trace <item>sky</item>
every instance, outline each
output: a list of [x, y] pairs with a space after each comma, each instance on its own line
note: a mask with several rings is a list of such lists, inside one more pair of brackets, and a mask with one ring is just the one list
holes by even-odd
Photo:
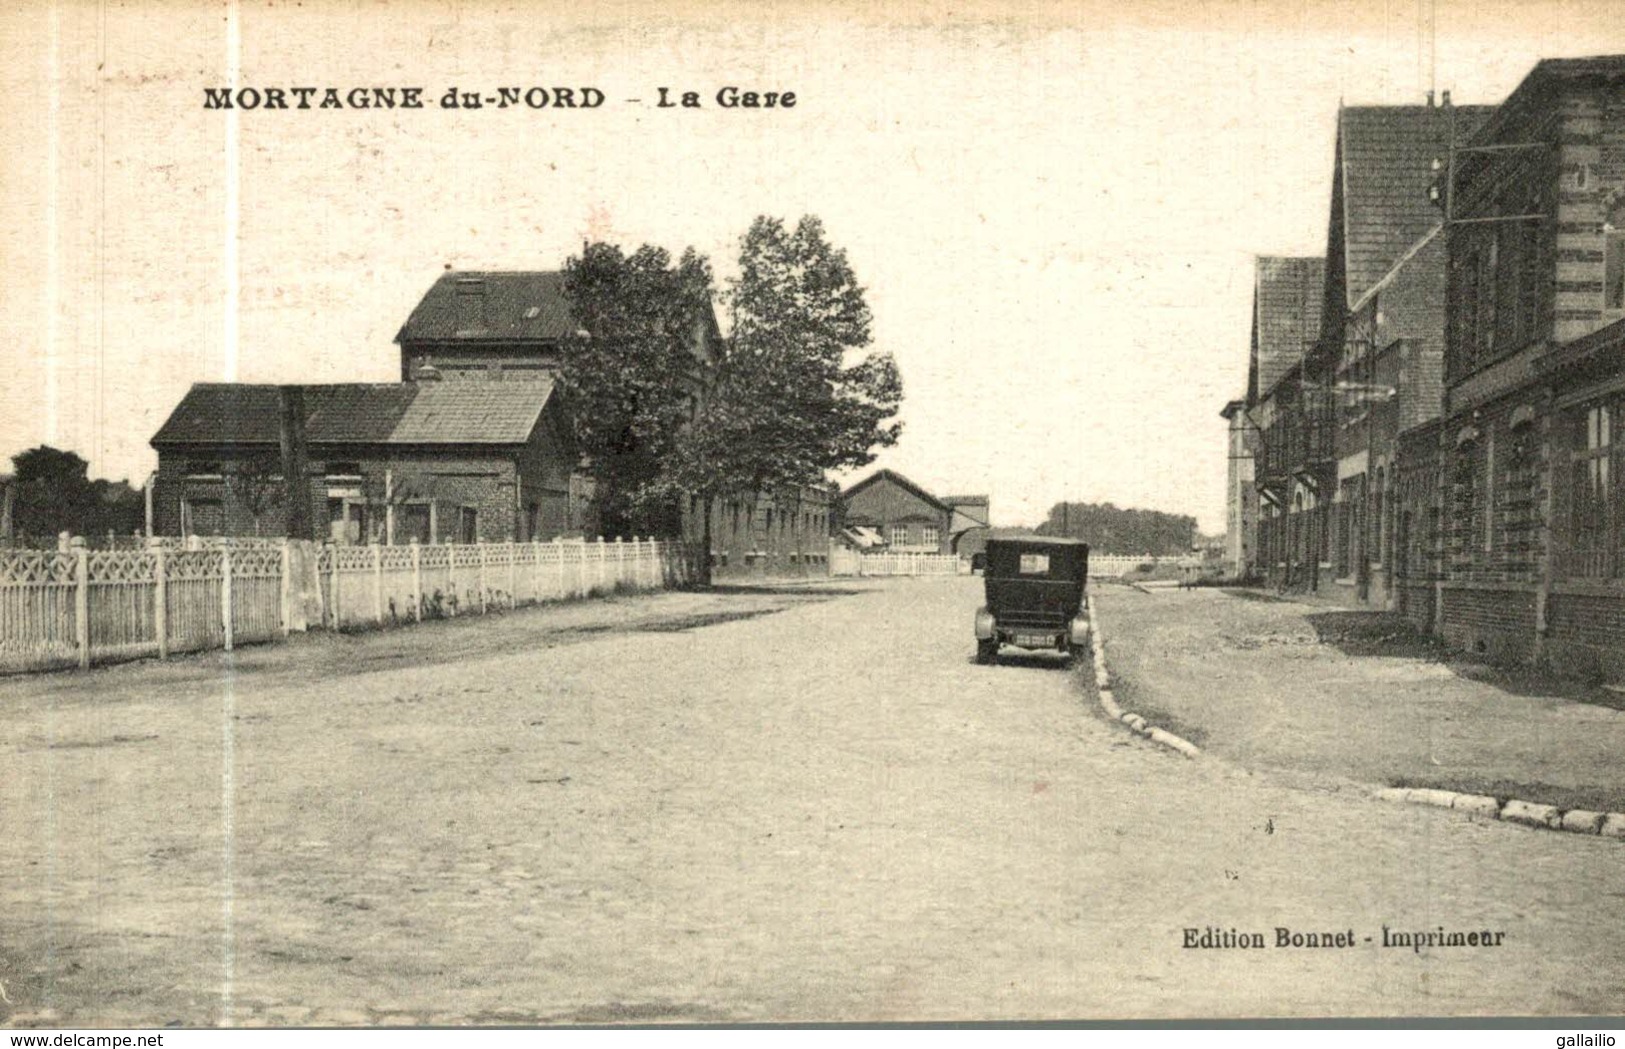
[[[1224, 403], [1245, 389], [1254, 255], [1323, 254], [1338, 104], [1418, 104], [1432, 83], [1461, 103], [1498, 103], [1541, 57], [1625, 52], [1625, 23], [1610, 0], [1347, 0], [898, 4], [663, 4], [279, 3], [134, 0], [15, 5], [0, 18], [7, 149], [0, 235], [10, 238], [0, 297], [0, 458], [44, 442], [78, 451], [96, 475], [141, 482], [157, 463], [147, 442], [192, 382], [389, 382], [399, 377], [395, 331], [444, 267], [555, 269], [587, 239], [699, 249], [725, 278], [753, 217], [818, 215], [868, 291], [876, 348], [895, 355], [905, 383], [902, 441], [875, 460], [940, 494], [988, 493], [996, 524], [1034, 524], [1061, 498], [1192, 514], [1207, 533], [1223, 530], [1226, 457]], [[204, 90], [238, 86], [420, 86], [424, 110], [226, 111], [204, 109]], [[446, 88], [598, 87], [607, 99], [598, 110], [440, 109]], [[795, 108], [748, 111], [715, 105], [722, 86], [796, 92]], [[655, 109], [658, 86], [699, 92], [703, 109]]]

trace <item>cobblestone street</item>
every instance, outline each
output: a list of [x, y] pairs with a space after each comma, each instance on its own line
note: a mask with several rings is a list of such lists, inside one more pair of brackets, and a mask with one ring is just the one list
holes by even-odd
[[[1252, 770], [1221, 755], [1189, 762], [1104, 721], [1082, 672], [1036, 656], [973, 666], [971, 624], [982, 580], [962, 578], [625, 598], [221, 655], [1, 682], [0, 971], [13, 1024], [215, 1024], [1032, 1019], [1109, 1017], [1619, 1012], [1625, 1005], [1625, 947], [1611, 918], [1625, 889], [1619, 842], [1534, 831], [1374, 801], [1341, 779]], [[1503, 930], [1499, 948], [1382, 948], [1383, 930]], [[1267, 949], [1185, 949], [1186, 929], [1260, 932]], [[1275, 948], [1275, 927], [1356, 934], [1352, 948]], [[1159, 701], [1144, 654], [1123, 665], [1146, 701]], [[1125, 614], [1107, 658], [1134, 645]]]

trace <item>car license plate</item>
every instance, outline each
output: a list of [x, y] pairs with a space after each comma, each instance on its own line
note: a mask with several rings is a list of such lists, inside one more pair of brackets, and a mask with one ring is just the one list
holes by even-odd
[[1013, 643], [1019, 647], [1035, 648], [1052, 647], [1055, 642], [1054, 635], [1034, 634], [1017, 634]]

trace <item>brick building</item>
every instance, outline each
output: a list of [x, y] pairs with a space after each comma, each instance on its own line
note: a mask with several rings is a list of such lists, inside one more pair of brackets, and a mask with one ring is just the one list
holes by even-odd
[[[712, 575], [714, 580], [828, 574], [832, 502], [830, 492], [814, 488], [806, 488], [778, 496], [763, 494], [753, 499], [737, 498], [717, 500], [712, 507], [711, 524]], [[684, 513], [684, 539], [697, 545], [702, 541], [704, 521], [697, 500]]]
[[953, 510], [949, 526], [950, 551], [963, 557], [969, 557], [984, 550], [990, 526], [990, 497], [985, 495], [951, 495], [942, 497], [942, 501]]
[[1430, 196], [1438, 162], [1488, 118], [1490, 107], [1452, 107], [1447, 94], [1440, 105], [1345, 107], [1339, 111], [1318, 322], [1301, 359], [1289, 367], [1270, 395], [1268, 410], [1257, 415], [1265, 469], [1254, 468], [1262, 501], [1260, 530], [1267, 572], [1273, 582], [1382, 606], [1390, 604], [1395, 589], [1395, 482], [1400, 435], [1440, 413], [1445, 324], [1444, 293], [1446, 252], [1442, 212]]
[[[563, 271], [446, 271], [431, 285], [395, 336], [400, 352], [402, 381], [413, 381], [424, 367], [451, 381], [468, 379], [509, 380], [553, 375], [559, 366], [561, 343], [577, 334], [580, 326], [572, 316], [564, 291]], [[694, 382], [700, 383], [703, 370], [719, 361], [723, 342], [714, 311], [707, 309], [694, 319], [692, 345], [695, 362]]]
[[1444, 637], [1461, 646], [1509, 658], [1541, 659], [1585, 673], [1625, 674], [1625, 500], [1621, 484], [1625, 372], [1625, 55], [1541, 61], [1447, 167], [1449, 321], [1446, 366], [1448, 414], [1438, 436], [1438, 493], [1431, 509], [1442, 521], [1434, 553], [1440, 564], [1436, 621]]
[[[431, 285], [397, 334], [403, 379], [417, 381], [428, 375], [439, 376], [449, 385], [513, 382], [557, 373], [563, 341], [579, 333], [564, 292], [564, 273], [555, 271], [446, 271]], [[759, 575], [799, 575], [827, 564], [830, 529], [830, 496], [827, 491], [811, 487], [788, 494], [757, 493], [754, 497], [718, 501], [711, 511], [711, 560], [715, 579]], [[707, 309], [694, 319], [691, 346], [695, 366], [687, 378], [697, 396], [702, 394], [709, 377], [725, 350], [714, 310]], [[697, 545], [704, 535], [704, 520], [697, 500], [682, 508], [682, 534]], [[572, 478], [572, 489], [590, 501], [592, 483], [583, 471]]]
[[954, 510], [948, 503], [934, 496], [902, 475], [888, 469], [882, 469], [846, 489], [841, 495], [844, 526], [873, 528], [886, 540], [888, 550], [902, 552], [951, 553]]
[[1230, 514], [1240, 519], [1256, 506], [1256, 533], [1248, 567], [1264, 575], [1275, 586], [1285, 586], [1300, 574], [1305, 558], [1301, 551], [1310, 538], [1296, 534], [1310, 518], [1304, 516], [1304, 492], [1295, 484], [1290, 468], [1306, 435], [1299, 407], [1303, 397], [1302, 363], [1319, 330], [1325, 265], [1322, 258], [1262, 256], [1256, 259], [1246, 407], [1240, 416], [1231, 415], [1231, 440], [1236, 441], [1239, 417], [1243, 458], [1230, 463], [1249, 466], [1256, 497], [1250, 498], [1233, 486]]
[[[311, 538], [341, 542], [462, 542], [547, 538], [581, 532], [590, 509], [571, 497], [571, 473], [576, 461], [567, 421], [556, 403], [551, 381], [540, 380], [483, 387], [441, 382], [297, 386], [308, 473], [295, 487], [295, 498], [307, 498]], [[153, 525], [158, 534], [283, 535], [289, 487], [282, 477], [283, 404], [279, 387], [248, 384], [195, 384], [151, 440], [160, 460], [153, 487]]]

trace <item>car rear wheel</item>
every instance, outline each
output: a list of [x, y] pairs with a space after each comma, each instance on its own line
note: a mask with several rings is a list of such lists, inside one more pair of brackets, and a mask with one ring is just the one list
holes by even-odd
[[996, 640], [989, 639], [977, 641], [976, 663], [985, 665], [993, 662], [997, 654], [998, 644]]

